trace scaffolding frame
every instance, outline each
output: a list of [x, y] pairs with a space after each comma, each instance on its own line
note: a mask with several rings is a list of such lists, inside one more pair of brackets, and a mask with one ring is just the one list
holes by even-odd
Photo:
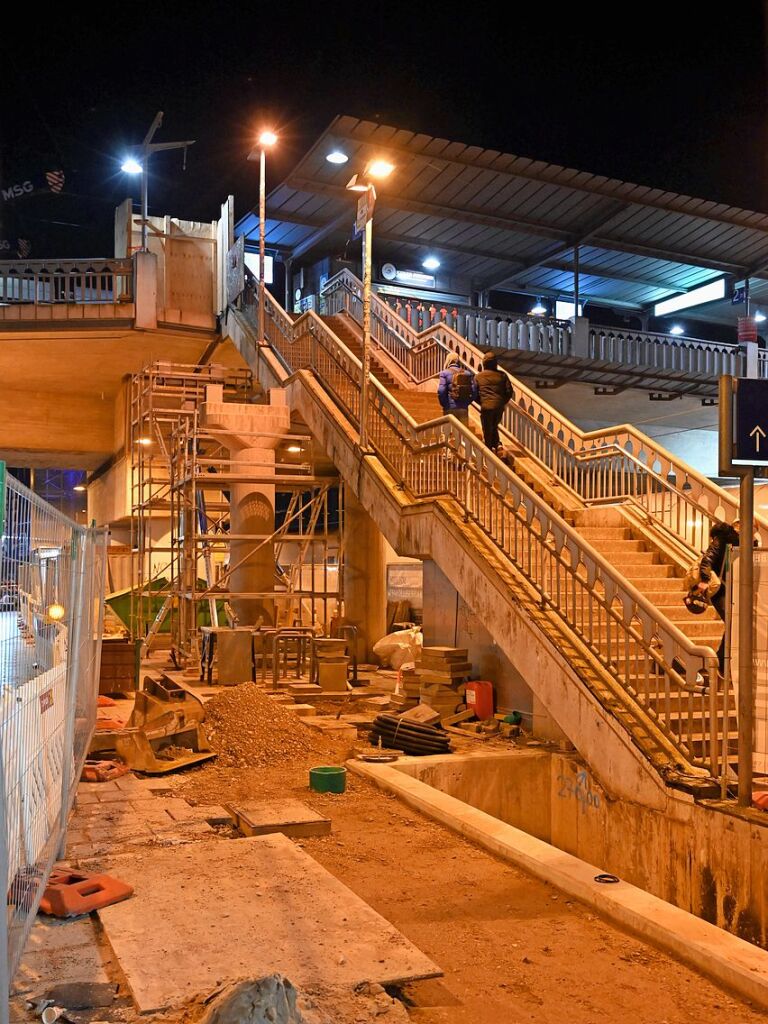
[[[292, 430], [269, 439], [275, 447], [275, 462], [234, 466], [224, 442], [225, 431], [202, 427], [200, 414], [207, 384], [224, 384], [224, 401], [254, 400], [253, 382], [249, 371], [232, 371], [222, 367], [190, 367], [177, 364], [156, 364], [132, 378], [129, 412], [132, 461], [132, 547], [136, 585], [132, 607], [132, 633], [150, 647], [164, 622], [169, 622], [174, 656], [181, 665], [199, 661], [201, 624], [219, 625], [221, 602], [229, 624], [235, 623], [228, 599], [275, 601], [276, 625], [312, 627], [319, 633], [329, 634], [342, 603], [342, 504], [340, 495], [335, 518], [330, 496], [339, 483], [337, 476], [316, 475], [312, 437]], [[232, 535], [230, 528], [229, 484], [273, 485], [288, 503], [279, 526], [269, 535]], [[276, 568], [273, 590], [263, 593], [232, 593], [226, 584], [232, 571], [230, 541], [254, 541], [249, 553], [266, 544], [274, 544]], [[160, 543], [152, 519], [170, 518], [170, 542]], [[287, 558], [289, 545], [295, 545], [294, 557]], [[168, 581], [159, 587], [161, 575]]]

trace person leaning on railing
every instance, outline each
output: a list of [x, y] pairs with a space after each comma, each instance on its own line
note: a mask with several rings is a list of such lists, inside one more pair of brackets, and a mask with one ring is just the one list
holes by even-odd
[[[724, 522], [715, 523], [711, 528], [709, 546], [700, 559], [700, 581], [697, 586], [698, 590], [703, 593], [707, 592], [713, 572], [720, 579], [720, 586], [709, 600], [722, 621], [726, 619], [726, 587], [725, 578], [727, 571], [726, 555], [728, 546], [739, 547], [739, 522], [737, 518], [732, 525]], [[725, 644], [725, 634], [723, 634], [717, 653], [720, 676], [724, 674]]]
[[476, 375], [475, 380], [480, 407], [480, 415], [485, 445], [495, 452], [499, 452], [501, 445], [499, 433], [499, 427], [506, 405], [514, 396], [513, 388], [508, 376], [498, 369], [495, 353], [489, 352], [483, 355], [482, 362], [483, 369]]

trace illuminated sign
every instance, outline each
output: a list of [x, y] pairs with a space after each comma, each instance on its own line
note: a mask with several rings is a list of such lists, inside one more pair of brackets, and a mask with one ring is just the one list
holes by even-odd
[[726, 282], [724, 277], [686, 293], [662, 301], [654, 305], [654, 316], [662, 316], [695, 306], [723, 299], [725, 295]]
[[419, 287], [434, 288], [436, 283], [434, 275], [427, 274], [419, 271], [403, 270], [397, 270], [395, 279], [401, 284], [415, 286]]
[[[245, 264], [256, 280], [259, 280], [259, 253], [246, 252], [244, 258]], [[274, 259], [271, 255], [265, 254], [264, 275], [265, 284], [274, 284]]]

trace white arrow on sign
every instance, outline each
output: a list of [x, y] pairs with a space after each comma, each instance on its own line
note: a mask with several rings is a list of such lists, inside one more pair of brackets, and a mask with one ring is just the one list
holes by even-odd
[[750, 433], [749, 436], [755, 438], [756, 453], [760, 451], [760, 444], [761, 438], [766, 438], [766, 432], [757, 424]]

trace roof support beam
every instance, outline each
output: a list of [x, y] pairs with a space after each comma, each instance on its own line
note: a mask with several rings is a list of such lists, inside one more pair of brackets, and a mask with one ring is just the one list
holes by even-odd
[[[647, 207], [668, 212], [677, 212], [724, 224], [749, 228], [753, 230], [768, 233], [768, 216], [733, 208], [740, 217], [708, 212], [697, 212], [698, 208], [724, 205], [634, 184], [616, 181], [592, 174], [586, 182], [574, 183], [574, 179], [582, 175], [577, 171], [549, 164], [537, 170], [530, 170], [525, 166], [520, 166], [521, 157], [476, 147], [465, 147], [474, 154], [466, 157], [463, 152], [450, 156], [444, 156], [431, 145], [437, 143], [452, 144], [447, 140], [431, 138], [417, 148], [412, 141], [405, 144], [377, 143], [352, 131], [338, 130], [334, 121], [326, 133], [337, 139], [346, 139], [380, 152], [399, 154], [412, 160], [420, 158], [430, 161], [487, 170], [507, 177], [533, 181], [540, 184], [551, 184], [578, 192], [617, 200], [625, 207], [634, 206]], [[510, 166], [499, 165], [500, 161], [518, 164], [513, 171]], [[627, 196], [620, 194], [618, 190], [622, 185], [628, 192]], [[594, 177], [602, 182], [598, 185], [588, 184]], [[652, 192], [662, 192], [661, 197], [649, 197]], [[359, 122], [374, 127], [380, 127], [372, 122]], [[529, 166], [543, 163], [530, 160]], [[570, 173], [570, 179], [562, 179]]]
[[[520, 218], [492, 216], [479, 211], [404, 199], [382, 191], [377, 197], [377, 206], [404, 212], [419, 213], [441, 219], [447, 219], [495, 228], [506, 231], [517, 231], [524, 234], [551, 239], [572, 245], [573, 241], [571, 233], [541, 225]], [[349, 195], [344, 187], [293, 176], [286, 180], [285, 185], [297, 191], [303, 191], [339, 199]]]

